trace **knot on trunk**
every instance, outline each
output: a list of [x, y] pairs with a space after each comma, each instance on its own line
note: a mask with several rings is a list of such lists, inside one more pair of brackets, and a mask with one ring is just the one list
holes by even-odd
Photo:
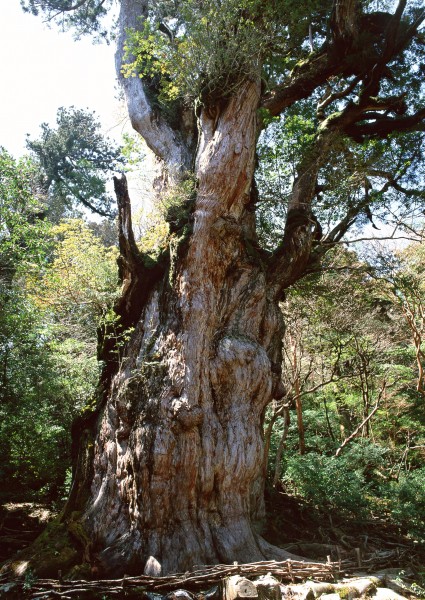
[[217, 400], [230, 407], [238, 404], [237, 399], [243, 397], [246, 401], [244, 405], [249, 412], [252, 401], [257, 407], [267, 404], [271, 398], [271, 363], [264, 348], [256, 341], [240, 334], [226, 335], [220, 340], [217, 346], [216, 356], [211, 363], [211, 380]]
[[184, 430], [188, 430], [196, 427], [202, 424], [204, 416], [202, 409], [198, 406], [189, 406], [184, 400], [180, 399], [175, 399], [172, 403], [173, 415], [179, 424]]

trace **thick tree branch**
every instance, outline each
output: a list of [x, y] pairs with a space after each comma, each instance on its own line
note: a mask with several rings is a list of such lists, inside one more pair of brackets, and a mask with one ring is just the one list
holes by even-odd
[[290, 74], [289, 79], [277, 87], [263, 98], [261, 106], [268, 111], [272, 116], [276, 116], [280, 114], [287, 108], [299, 100], [309, 97], [319, 86], [324, 84], [330, 77], [338, 73], [341, 67], [341, 61], [337, 61], [326, 51], [321, 50], [311, 55], [309, 59], [298, 70], [296, 69]]
[[[271, 279], [280, 292], [300, 278], [311, 268], [317, 268], [317, 264], [323, 254], [339, 241], [353, 223], [360, 212], [368, 209], [369, 199], [366, 193], [364, 200], [349, 209], [346, 216], [332, 231], [313, 252], [317, 221], [311, 211], [311, 205], [316, 189], [318, 172], [336, 141], [347, 134], [360, 141], [366, 136], [385, 137], [394, 131], [409, 131], [424, 128], [425, 109], [421, 109], [416, 114], [403, 117], [390, 118], [375, 112], [387, 110], [400, 114], [406, 110], [403, 96], [391, 97], [380, 99], [375, 97], [379, 92], [380, 82], [385, 73], [386, 64], [401, 47], [396, 41], [399, 22], [404, 9], [404, 1], [401, 0], [388, 28], [388, 35], [383, 57], [364, 78], [364, 85], [357, 102], [347, 104], [343, 111], [330, 116], [321, 123], [314, 145], [298, 167], [298, 176], [294, 184], [288, 208], [287, 220], [282, 244], [277, 250], [270, 261]], [[327, 69], [331, 69], [333, 52], [329, 51], [328, 55], [320, 55], [314, 68], [313, 61], [302, 68], [304, 72], [272, 97], [268, 106], [271, 111], [281, 111], [292, 100], [292, 94], [298, 93], [307, 95], [313, 82], [317, 85], [317, 78], [323, 77]], [[370, 117], [370, 111], [374, 111], [375, 119], [374, 123], [358, 123]], [[325, 108], [333, 99], [332, 95], [324, 99]], [[344, 91], [344, 95], [352, 90], [353, 83]], [[309, 82], [304, 86], [304, 79], [309, 73]], [[339, 72], [344, 72], [343, 64]]]
[[145, 140], [149, 147], [157, 157], [164, 161], [172, 178], [191, 167], [191, 155], [181, 136], [171, 127], [161, 115], [154, 111], [145, 91], [142, 80], [138, 77], [125, 78], [121, 71], [124, 58], [124, 46], [128, 29], [140, 29], [142, 25], [142, 18], [147, 16], [148, 0], [121, 0], [121, 6], [119, 20], [119, 34], [115, 59], [117, 75], [125, 94], [130, 119], [133, 127]]
[[[382, 63], [386, 64], [392, 56], [396, 50], [397, 43], [400, 44], [400, 36], [398, 35], [400, 26], [401, 19], [407, 4], [407, 0], [400, 0], [398, 4], [395, 12], [391, 20], [388, 28], [386, 34], [386, 46], [383, 54]], [[404, 45], [404, 39], [401, 44]], [[410, 39], [410, 35], [406, 40]]]
[[[401, 97], [376, 100], [367, 95], [366, 88], [357, 103], [348, 104], [342, 113], [330, 116], [321, 125], [313, 147], [298, 168], [298, 176], [294, 184], [288, 208], [288, 212], [283, 241], [270, 260], [270, 276], [280, 293], [308, 272], [316, 270], [321, 259], [326, 252], [341, 240], [361, 212], [368, 210], [369, 200], [367, 193], [363, 200], [350, 207], [346, 215], [319, 244], [314, 244], [317, 227], [317, 221], [311, 211], [311, 204], [316, 192], [318, 174], [336, 140], [355, 127], [358, 121], [365, 118], [365, 113], [372, 108], [397, 107], [404, 101]], [[410, 130], [418, 126], [425, 116], [425, 108], [412, 116], [390, 119], [384, 118], [372, 125], [379, 127], [382, 122], [382, 137], [393, 131], [394, 124], [398, 124], [399, 130]], [[382, 191], [391, 184], [388, 180]]]
[[331, 27], [332, 33], [335, 43], [344, 45], [345, 47], [350, 46], [358, 35], [359, 18], [359, 4], [358, 0], [335, 0], [331, 18]]
[[119, 277], [122, 284], [121, 294], [114, 307], [114, 311], [117, 317], [117, 321], [110, 324], [106, 324], [104, 330], [98, 332], [99, 342], [99, 358], [105, 361], [106, 365], [103, 379], [109, 379], [116, 370], [118, 357], [116, 349], [117, 341], [125, 330], [135, 325], [154, 286], [164, 274], [168, 265], [168, 252], [164, 251], [163, 255], [156, 261], [141, 253], [136, 244], [132, 228], [131, 207], [126, 178], [123, 174], [121, 178], [114, 177], [114, 185], [118, 207], [118, 236], [120, 255], [118, 259]]
[[425, 131], [425, 107], [414, 114], [405, 117], [387, 118], [383, 118], [375, 122], [359, 124], [354, 123], [346, 126], [345, 133], [357, 141], [362, 141], [363, 137], [384, 138], [394, 132]]
[[352, 75], [359, 76], [359, 70], [366, 83], [362, 96], [368, 99], [379, 92], [379, 87], [382, 76], [386, 74], [388, 70], [387, 64], [404, 49], [416, 34], [420, 25], [424, 20], [425, 12], [420, 14], [410, 26], [401, 31], [400, 23], [406, 4], [405, 0], [400, 1], [394, 14], [391, 18], [385, 34], [385, 45], [382, 54], [379, 58], [373, 48], [373, 40], [368, 54], [363, 47], [363, 56], [369, 55], [369, 59], [359, 64], [358, 48], [356, 43], [359, 26], [359, 10], [358, 3], [354, 0], [336, 0], [331, 21], [331, 33], [332, 41], [327, 43], [317, 52], [313, 54], [294, 69], [287, 79], [265, 96], [262, 101], [262, 107], [268, 110], [272, 116], [278, 115], [297, 101], [308, 97], [318, 88], [333, 76], [340, 75], [348, 76]]
[[359, 4], [358, 0], [335, 0], [331, 20], [331, 32], [332, 42], [327, 44], [320, 50], [312, 55], [290, 74], [289, 79], [280, 85], [263, 99], [262, 107], [269, 111], [271, 115], [275, 116], [297, 101], [309, 97], [317, 88], [325, 83], [331, 76], [344, 73], [350, 61], [345, 59], [358, 33]]
[[[304, 275], [311, 260], [311, 253], [317, 230], [317, 222], [311, 210], [312, 201], [316, 193], [318, 172], [326, 160], [330, 151], [347, 126], [357, 120], [362, 112], [361, 106], [356, 104], [349, 104], [343, 111], [326, 119], [320, 126], [315, 141], [298, 168], [298, 176], [294, 183], [288, 207], [288, 213], [282, 242], [269, 261], [269, 277], [278, 297], [288, 287]], [[357, 211], [354, 216], [347, 215], [347, 225], [351, 224], [352, 219], [359, 213]]]
[[[316, 270], [321, 257], [334, 245], [339, 242], [354, 222], [361, 211], [368, 209], [369, 201], [368, 195], [360, 202], [349, 208], [346, 215], [320, 243], [314, 247], [315, 236], [317, 231], [317, 221], [311, 211], [311, 204], [317, 189], [317, 175], [335, 142], [359, 121], [370, 108], [378, 108], [399, 106], [402, 98], [373, 99], [364, 91], [357, 103], [348, 104], [342, 112], [327, 118], [321, 125], [313, 147], [298, 167], [298, 176], [294, 184], [288, 208], [288, 212], [283, 241], [270, 260], [270, 276], [280, 293], [312, 269]], [[403, 127], [413, 127], [423, 116], [424, 110], [411, 117], [399, 119], [382, 119], [377, 125], [386, 121], [403, 123]]]
[[132, 227], [131, 210], [131, 204], [129, 196], [126, 178], [124, 174], [120, 179], [114, 176], [114, 185], [118, 207], [118, 235], [120, 255], [118, 260], [119, 268], [119, 275], [123, 285], [121, 296], [114, 308], [116, 313], [120, 318], [120, 325], [125, 328], [133, 326], [137, 321], [149, 294], [153, 286], [164, 273], [167, 265], [167, 258], [165, 254], [162, 260], [155, 261], [141, 253], [136, 244]]
[[[369, 98], [365, 99], [362, 105], [362, 110], [366, 113], [365, 118], [370, 117], [370, 111], [388, 111], [397, 112], [401, 114], [407, 109], [405, 99], [406, 93], [403, 94], [395, 96], [389, 96], [381, 98]], [[382, 117], [384, 115], [378, 115]]]

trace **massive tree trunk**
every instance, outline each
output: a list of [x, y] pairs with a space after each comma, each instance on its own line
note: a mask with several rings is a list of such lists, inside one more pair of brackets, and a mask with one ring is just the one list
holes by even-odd
[[279, 386], [283, 326], [277, 300], [268, 284], [256, 244], [254, 218], [250, 203], [257, 132], [258, 82], [248, 82], [234, 95], [218, 117], [204, 111], [200, 121], [200, 141], [196, 162], [197, 190], [190, 235], [176, 240], [169, 267], [147, 296], [117, 370], [110, 381], [107, 400], [97, 419], [93, 452], [92, 483], [79, 519], [90, 539], [89, 558], [105, 571], [166, 573], [190, 569], [197, 564], [259, 560], [267, 556], [267, 545], [259, 538], [257, 528], [264, 516], [263, 499], [264, 474], [263, 467], [262, 414]]

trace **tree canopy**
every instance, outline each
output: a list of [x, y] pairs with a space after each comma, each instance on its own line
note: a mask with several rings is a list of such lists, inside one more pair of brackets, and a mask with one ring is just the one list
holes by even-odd
[[[391, 224], [396, 231], [419, 211], [423, 198], [423, 125], [424, 115], [421, 76], [424, 56], [423, 9], [420, 2], [383, 3], [377, 11], [373, 2], [336, 4], [311, 1], [300, 4], [282, 0], [264, 3], [254, 0], [148, 2], [127, 0], [121, 3], [119, 50], [119, 66], [133, 124], [142, 133], [153, 150], [167, 163], [169, 172], [192, 170], [197, 136], [193, 109], [198, 112], [203, 107], [218, 118], [227, 100], [244, 81], [261, 78], [261, 87], [258, 158], [256, 206], [259, 222], [269, 229], [274, 224], [283, 235], [288, 208], [304, 211], [315, 230], [315, 248], [304, 261], [317, 262], [325, 251], [340, 241], [352, 226], [382, 221]], [[44, 1], [23, 3], [27, 10], [44, 12], [48, 19], [65, 19], [70, 27], [87, 22], [89, 31], [108, 8], [106, 3]], [[293, 232], [288, 222], [286, 238], [275, 252], [277, 266]]]

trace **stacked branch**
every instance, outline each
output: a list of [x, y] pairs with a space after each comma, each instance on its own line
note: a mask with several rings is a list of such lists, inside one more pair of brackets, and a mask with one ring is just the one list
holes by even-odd
[[[80, 580], [70, 581], [50, 579], [38, 579], [31, 586], [30, 591], [24, 595], [32, 600], [51, 598], [75, 598], [94, 597], [98, 594], [121, 595], [125, 589], [126, 596], [131, 596], [131, 592], [154, 592], [166, 594], [178, 589], [196, 591], [205, 590], [220, 583], [224, 580], [235, 575], [253, 578], [268, 574], [272, 575], [282, 582], [293, 584], [309, 580], [330, 582], [359, 569], [359, 564], [347, 560], [336, 562], [312, 562], [291, 560], [282, 561], [264, 561], [244, 564], [222, 565], [217, 565], [210, 567], [202, 567], [191, 572], [183, 573], [162, 577], [154, 577], [142, 575], [117, 579], [93, 580], [95, 581]], [[378, 555], [362, 561], [362, 570], [370, 571], [387, 565], [388, 561], [395, 558], [395, 552], [388, 552], [383, 555]], [[18, 587], [24, 593], [24, 588], [28, 589], [28, 583], [16, 580], [12, 589], [16, 595]]]

